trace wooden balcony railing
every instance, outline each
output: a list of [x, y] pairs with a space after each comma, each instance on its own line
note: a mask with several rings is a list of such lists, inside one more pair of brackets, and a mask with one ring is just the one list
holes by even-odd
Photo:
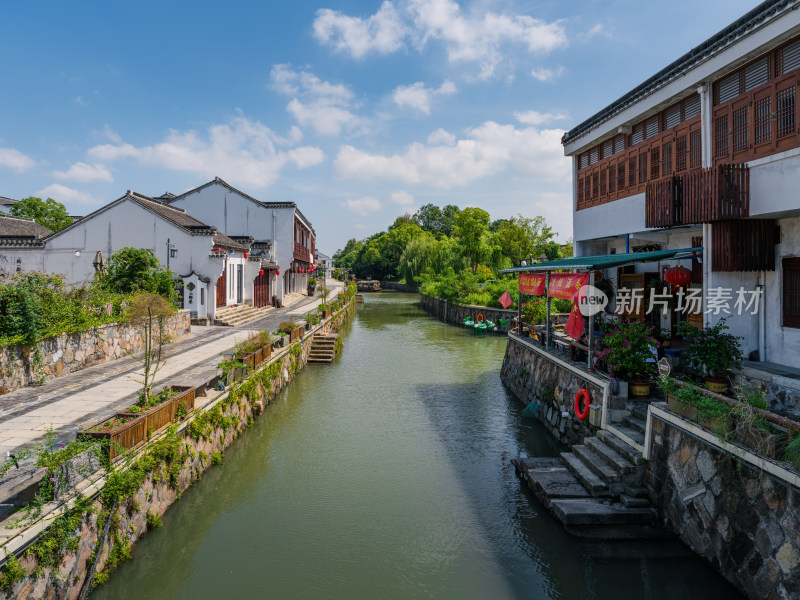
[[749, 169], [745, 164], [732, 165], [728, 164], [706, 169], [696, 169], [683, 174], [674, 175], [646, 184], [645, 195], [646, 226], [652, 228], [666, 227], [745, 218], [749, 216]]
[[295, 241], [293, 255], [294, 259], [300, 261], [308, 263], [312, 262], [311, 261], [311, 254], [309, 249], [304, 247], [299, 243]]

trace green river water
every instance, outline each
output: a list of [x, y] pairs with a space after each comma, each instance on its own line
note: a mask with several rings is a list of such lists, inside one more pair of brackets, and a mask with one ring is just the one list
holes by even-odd
[[721, 577], [676, 541], [598, 543], [574, 539], [534, 500], [515, 475], [508, 459], [522, 455], [554, 456], [560, 449], [538, 422], [521, 419], [522, 405], [502, 386], [499, 376], [506, 340], [502, 337], [479, 337], [426, 316], [418, 307], [418, 296], [386, 292], [370, 295], [343, 332], [344, 352], [332, 365], [309, 365], [225, 454], [223, 466], [214, 467], [165, 514], [162, 527], [146, 536], [134, 549], [133, 557], [92, 594], [92, 600], [153, 599], [221, 600], [229, 598], [322, 599], [498, 599], [513, 598], [714, 600], [739, 597]]

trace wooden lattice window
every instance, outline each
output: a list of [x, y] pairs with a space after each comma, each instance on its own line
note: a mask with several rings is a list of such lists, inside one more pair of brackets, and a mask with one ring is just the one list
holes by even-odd
[[635, 187], [637, 184], [636, 177], [636, 173], [637, 165], [636, 156], [629, 158], [628, 169], [629, 174], [628, 183], [628, 187]]
[[608, 194], [614, 194], [616, 190], [616, 181], [617, 183], [616, 174], [616, 165], [610, 165], [608, 168]]
[[578, 205], [583, 205], [584, 199], [584, 179], [579, 177], [577, 183], [578, 184], [577, 191], [577, 199]]
[[665, 142], [662, 146], [662, 163], [661, 170], [662, 176], [669, 176], [672, 172], [672, 142]]
[[591, 175], [587, 175], [585, 178], [584, 193], [584, 200], [587, 205], [591, 202]]
[[[690, 154], [690, 168], [693, 169], [701, 167], [702, 163], [702, 134], [700, 129], [690, 132], [690, 138], [689, 142], [690, 144], [689, 150]], [[726, 139], [726, 145], [727, 143], [727, 136]]]
[[600, 171], [600, 196], [605, 196], [607, 192], [607, 173], [605, 168]]
[[732, 121], [733, 123], [733, 151], [736, 152], [746, 150], [749, 144], [748, 139], [748, 107], [746, 106], [733, 111]]
[[714, 126], [715, 140], [715, 157], [718, 158], [727, 156], [729, 152], [728, 147], [728, 114], [717, 117], [715, 120]]
[[655, 180], [659, 178], [660, 174], [660, 147], [655, 147], [651, 148], [650, 155], [650, 179]]
[[648, 162], [648, 152], [644, 151], [639, 154], [639, 168], [638, 179], [640, 185], [646, 183], [648, 174], [647, 166]]
[[676, 137], [675, 167], [676, 172], [681, 172], [686, 170], [687, 162], [687, 140], [686, 135]]
[[761, 144], [771, 141], [772, 136], [771, 119], [771, 96], [767, 96], [754, 102], [754, 144]]
[[597, 200], [599, 193], [599, 174], [595, 171], [592, 175], [592, 200]]
[[795, 85], [779, 91], [776, 93], [777, 114], [777, 138], [784, 137], [795, 133]]
[[620, 192], [625, 188], [626, 165], [624, 160], [618, 164], [617, 169], [617, 187]]
[[782, 323], [784, 327], [800, 328], [800, 258], [783, 258], [782, 262], [783, 266], [783, 290]]

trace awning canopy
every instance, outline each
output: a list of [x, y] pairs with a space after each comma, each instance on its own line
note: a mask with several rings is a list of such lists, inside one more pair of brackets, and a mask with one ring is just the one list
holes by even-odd
[[616, 254], [574, 257], [554, 260], [526, 266], [513, 268], [500, 271], [502, 273], [511, 273], [564, 270], [599, 270], [616, 267], [639, 262], [649, 262], [670, 259], [682, 259], [702, 256], [703, 246], [691, 248]]

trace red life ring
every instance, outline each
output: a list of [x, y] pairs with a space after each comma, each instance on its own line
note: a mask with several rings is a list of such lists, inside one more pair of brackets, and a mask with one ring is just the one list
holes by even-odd
[[480, 313], [479, 313], [476, 318], [476, 322], [480, 323], [484, 322], [484, 318], [482, 314]]
[[[588, 417], [590, 410], [590, 398], [589, 393], [584, 389], [580, 389], [577, 393], [575, 397], [575, 402], [574, 407], [575, 413], [578, 419], [582, 421]], [[584, 409], [581, 411], [580, 400], [582, 396], [584, 399]]]

